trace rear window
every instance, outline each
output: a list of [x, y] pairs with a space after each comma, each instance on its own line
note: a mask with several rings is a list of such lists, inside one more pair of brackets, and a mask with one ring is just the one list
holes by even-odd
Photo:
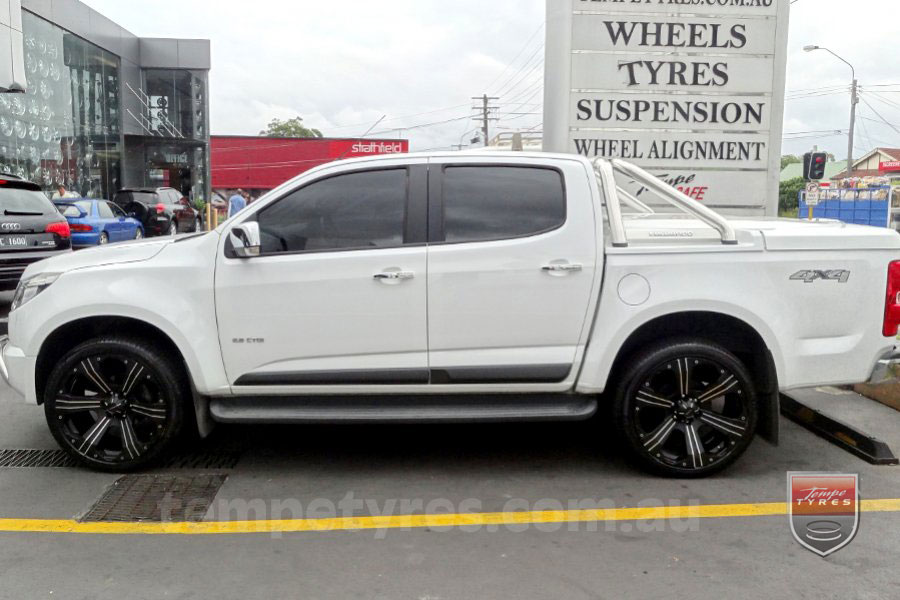
[[559, 172], [546, 168], [474, 166], [447, 167], [444, 171], [443, 197], [445, 241], [454, 243], [506, 239], [534, 235], [560, 227], [565, 221], [565, 198], [562, 177]]
[[134, 202], [138, 202], [145, 205], [154, 205], [160, 203], [160, 199], [155, 192], [129, 191], [125, 191], [116, 193], [114, 201], [121, 206], [126, 206]]
[[86, 215], [90, 215], [92, 211], [91, 202], [84, 200], [71, 202], [60, 202], [56, 203], [58, 210], [66, 217], [81, 217], [82, 212]]
[[42, 192], [28, 189], [6, 186], [0, 186], [0, 216], [21, 215], [52, 215], [57, 214], [56, 208]]

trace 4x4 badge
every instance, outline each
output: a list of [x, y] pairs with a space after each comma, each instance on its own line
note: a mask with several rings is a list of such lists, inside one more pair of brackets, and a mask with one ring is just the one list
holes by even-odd
[[802, 281], [805, 283], [813, 283], [818, 280], [829, 281], [837, 281], [840, 283], [847, 283], [850, 277], [851, 272], [848, 270], [801, 270], [791, 276], [789, 280], [796, 281]]

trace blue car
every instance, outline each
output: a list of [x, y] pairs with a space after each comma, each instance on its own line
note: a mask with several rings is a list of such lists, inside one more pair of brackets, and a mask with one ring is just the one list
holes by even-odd
[[113, 203], [105, 200], [72, 198], [54, 200], [54, 204], [67, 220], [70, 227], [73, 247], [79, 248], [144, 238], [143, 227], [139, 221], [126, 215], [123, 210]]

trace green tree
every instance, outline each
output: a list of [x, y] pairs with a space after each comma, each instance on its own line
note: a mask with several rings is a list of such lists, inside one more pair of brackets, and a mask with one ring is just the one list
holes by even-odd
[[791, 164], [800, 163], [804, 160], [802, 158], [795, 155], [785, 155], [781, 157], [781, 170], [784, 170], [785, 167]]
[[303, 119], [299, 116], [291, 119], [283, 120], [275, 118], [271, 120], [266, 129], [260, 132], [259, 136], [274, 137], [303, 138], [323, 138], [322, 132], [316, 129], [306, 127], [303, 123]]
[[779, 198], [779, 215], [784, 216], [797, 216], [798, 202], [799, 193], [806, 188], [806, 183], [803, 178], [797, 177], [780, 183]]

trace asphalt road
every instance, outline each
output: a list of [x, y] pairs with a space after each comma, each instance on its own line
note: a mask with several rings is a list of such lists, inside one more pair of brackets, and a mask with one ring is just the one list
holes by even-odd
[[[703, 519], [436, 528], [221, 535], [104, 535], [61, 533], [0, 533], [0, 598], [236, 598], [382, 598], [386, 599], [735, 597], [900, 598], [896, 564], [900, 553], [900, 512], [863, 513], [858, 537], [847, 547], [824, 560], [797, 545], [784, 515]], [[575, 424], [448, 426], [283, 427], [221, 428], [202, 447], [241, 453], [206, 518], [215, 521], [320, 517], [349, 497], [359, 502], [352, 515], [539, 510], [576, 506], [592, 499], [605, 506], [628, 507], [669, 505], [784, 502], [787, 470], [859, 472], [863, 498], [900, 498], [900, 468], [871, 466], [784, 420], [782, 445], [776, 448], [758, 439], [744, 458], [723, 475], [699, 481], [660, 479], [639, 473], [625, 461], [600, 421]], [[69, 519], [84, 512], [117, 477], [70, 468], [0, 469], [0, 519]], [[25, 406], [10, 389], [0, 385], [0, 448], [54, 448], [40, 408]]]

